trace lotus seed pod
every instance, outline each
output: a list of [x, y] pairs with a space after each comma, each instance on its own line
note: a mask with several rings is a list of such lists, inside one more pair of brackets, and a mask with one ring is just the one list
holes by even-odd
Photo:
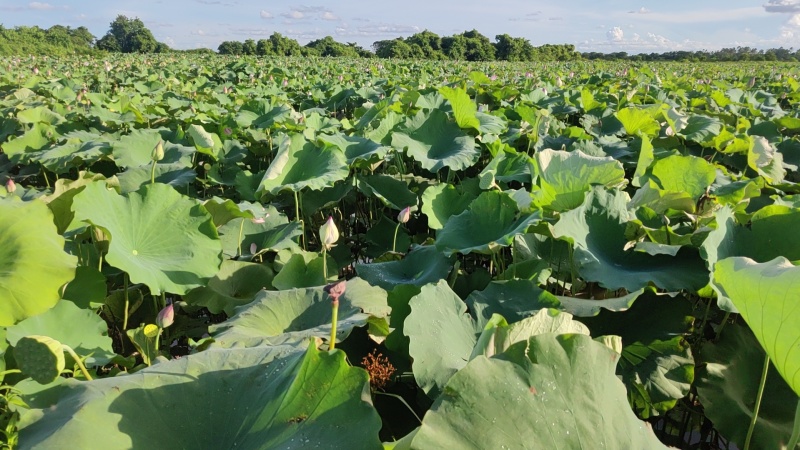
[[31, 335], [22, 338], [18, 341], [14, 349], [14, 355], [17, 362], [22, 373], [41, 384], [47, 384], [53, 382], [65, 368], [65, 362], [64, 353], [60, 342], [47, 336], [35, 335]]
[[400, 223], [407, 223], [410, 218], [410, 207], [406, 207], [398, 214], [397, 219]]
[[329, 216], [326, 222], [320, 228], [320, 237], [323, 245], [325, 249], [330, 250], [335, 244], [339, 238], [339, 232], [331, 216]]

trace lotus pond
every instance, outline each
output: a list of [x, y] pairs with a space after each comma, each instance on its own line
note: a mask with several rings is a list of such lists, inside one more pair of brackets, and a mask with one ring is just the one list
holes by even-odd
[[117, 56], [104, 59], [0, 58], [0, 442], [8, 448], [198, 449], [357, 448], [651, 449], [800, 448], [800, 174], [800, 68], [788, 65], [562, 63], [548, 65], [317, 59], [234, 59], [216, 56]]

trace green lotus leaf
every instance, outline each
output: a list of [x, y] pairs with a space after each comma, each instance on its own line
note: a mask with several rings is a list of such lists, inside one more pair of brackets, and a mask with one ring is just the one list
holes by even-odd
[[47, 384], [53, 382], [65, 368], [65, 360], [61, 342], [46, 336], [36, 335], [29, 336], [25, 336], [17, 340], [14, 351], [15, 360], [23, 374], [30, 377], [37, 382], [41, 384]]
[[495, 180], [504, 182], [517, 181], [525, 184], [531, 180], [531, 161], [529, 156], [524, 153], [518, 153], [509, 148], [498, 152], [492, 160], [484, 168], [479, 177], [491, 172]]
[[677, 132], [687, 140], [696, 142], [700, 144], [706, 144], [713, 140], [713, 138], [719, 135], [722, 129], [722, 123], [716, 118], [696, 114], [692, 114], [688, 118], [684, 127]]
[[603, 309], [616, 312], [625, 311], [631, 307], [639, 296], [643, 294], [647, 288], [643, 288], [636, 291], [615, 298], [613, 295], [602, 298], [592, 298], [588, 299], [569, 296], [555, 296], [560, 301], [562, 309], [578, 317], [592, 317], [598, 315]]
[[748, 153], [748, 166], [754, 170], [770, 183], [778, 183], [782, 182], [786, 174], [783, 164], [783, 154], [779, 152], [766, 138], [759, 136], [752, 136], [750, 149]]
[[623, 346], [621, 359], [617, 371], [628, 388], [628, 397], [633, 408], [643, 418], [662, 414], [671, 409], [688, 393], [694, 378], [694, 362], [688, 342], [684, 339], [691, 331], [693, 321], [692, 304], [682, 296], [659, 295], [650, 287], [635, 302], [625, 313], [604, 311], [593, 317], [581, 319], [589, 328], [594, 336], [617, 335], [621, 337]]
[[258, 211], [253, 214], [265, 220], [262, 224], [247, 218], [237, 218], [229, 221], [224, 225], [220, 226], [218, 230], [223, 249], [225, 255], [232, 258], [244, 254], [250, 253], [250, 247], [255, 243], [257, 252], [266, 251], [276, 251], [284, 249], [300, 249], [293, 239], [301, 234], [300, 222], [289, 222], [287, 217], [281, 213], [273, 206], [269, 206], [262, 211]]
[[318, 190], [331, 186], [336, 182], [347, 178], [349, 171], [344, 153], [336, 147], [317, 148], [312, 142], [308, 142], [302, 134], [295, 134], [290, 137], [285, 138], [280, 144], [276, 155], [263, 177], [258, 189], [258, 194], [262, 195], [266, 193], [274, 195], [284, 190], [298, 192], [305, 188]]
[[198, 152], [206, 154], [217, 160], [219, 157], [222, 144], [218, 136], [205, 130], [202, 126], [195, 124], [191, 124], [187, 131], [187, 135], [191, 138], [194, 145]]
[[[218, 228], [234, 219], [251, 219], [256, 218], [254, 211], [248, 209], [244, 209], [229, 199], [223, 199], [218, 197], [214, 197], [203, 202], [203, 205], [212, 216], [214, 224]], [[266, 219], [265, 215], [270, 214], [261, 206], [258, 217]]]
[[476, 116], [477, 110], [475, 103], [469, 96], [465, 90], [457, 88], [452, 88], [447, 86], [439, 87], [439, 92], [451, 105], [454, 117], [459, 127], [467, 129], [472, 128], [479, 131], [481, 123]]
[[560, 302], [555, 296], [540, 288], [535, 282], [527, 280], [510, 280], [508, 281], [492, 281], [483, 291], [474, 291], [466, 298], [465, 302], [477, 318], [478, 326], [484, 327], [494, 314], [498, 314], [504, 317], [511, 324], [533, 315], [539, 310], [546, 308], [560, 308]]
[[98, 174], [93, 174], [89, 172], [80, 171], [76, 180], [72, 180], [64, 178], [60, 179], [55, 182], [52, 194], [43, 196], [41, 199], [46, 202], [53, 213], [54, 217], [54, 222], [58, 229], [59, 234], [63, 234], [68, 230], [73, 230], [86, 224], [74, 221], [74, 214], [72, 211], [72, 201], [75, 195], [83, 190], [83, 187], [95, 181], [102, 181], [109, 185], [113, 185], [117, 183], [114, 179], [106, 180], [105, 176]]
[[543, 334], [518, 343], [494, 358], [477, 357], [452, 377], [424, 419], [411, 444], [412, 448], [553, 448], [586, 449], [609, 448], [665, 449], [648, 426], [636, 418], [628, 405], [624, 386], [617, 378], [614, 371], [619, 355], [583, 334]]
[[449, 121], [446, 114], [440, 110], [434, 109], [427, 113], [419, 111], [416, 116], [407, 120], [401, 131], [393, 132], [391, 146], [400, 149], [407, 149], [408, 154], [421, 164], [423, 168], [432, 172], [436, 172], [446, 167], [452, 170], [463, 170], [475, 164], [480, 156], [480, 151], [476, 146], [474, 138], [464, 133], [457, 124]]
[[[130, 375], [83, 382], [68, 381], [55, 407], [44, 409], [40, 419], [19, 432], [25, 448], [56, 448], [67, 442], [76, 448], [92, 448], [97, 446], [98, 430], [102, 430], [103, 449], [154, 448], [190, 448], [305, 449], [311, 447], [346, 449], [379, 448], [378, 432], [382, 422], [370, 402], [367, 372], [347, 364], [343, 351], [321, 352], [311, 345], [305, 352], [293, 347], [262, 347], [251, 349], [213, 349], [157, 365]], [[176, 428], [174, 418], [183, 416], [188, 411], [205, 411], [200, 419], [182, 421]]]
[[668, 191], [661, 189], [653, 179], [648, 179], [646, 183], [639, 189], [636, 192], [628, 205], [630, 209], [648, 208], [659, 214], [667, 214], [670, 210], [677, 211], [682, 211], [691, 214], [695, 213], [696, 201], [689, 192], [675, 191]]
[[[187, 186], [194, 182], [197, 177], [196, 172], [191, 168], [186, 167], [180, 163], [175, 163], [171, 164], [157, 164], [154, 172], [155, 178], [155, 182], [169, 185], [177, 190], [187, 192]], [[142, 187], [151, 183], [151, 168], [148, 166], [132, 167], [117, 175], [120, 187], [120, 193], [125, 194], [139, 190]]]
[[[339, 270], [333, 258], [329, 254], [325, 254], [325, 260], [323, 260], [323, 256], [314, 254], [306, 255], [296, 253], [291, 255], [288, 261], [286, 262], [271, 282], [276, 289], [283, 290], [297, 288], [305, 288], [317, 286], [322, 286], [337, 279]], [[323, 262], [327, 263], [327, 279], [324, 273], [325, 268]]]
[[16, 346], [17, 342], [24, 336], [35, 335], [47, 336], [71, 347], [80, 356], [85, 358], [87, 365], [103, 365], [108, 363], [115, 355], [112, 345], [112, 340], [108, 336], [108, 326], [105, 321], [92, 310], [80, 308], [70, 301], [61, 301], [51, 309], [42, 314], [26, 319], [7, 329], [7, 339], [12, 346]]
[[626, 224], [632, 216], [626, 208], [629, 196], [620, 190], [608, 191], [601, 187], [596, 187], [586, 195], [584, 203], [580, 207], [562, 214], [554, 229], [555, 236], [570, 241], [575, 245], [574, 260], [578, 272], [584, 280], [599, 282], [605, 289], [616, 290], [622, 288], [632, 292], [652, 284], [667, 291], [678, 291], [683, 289], [698, 290], [708, 283], [708, 272], [699, 256], [692, 250], [683, 249], [674, 257], [663, 255], [652, 256], [645, 253], [625, 249], [627, 242], [625, 235]]
[[650, 136], [655, 136], [660, 131], [660, 126], [650, 113], [645, 110], [637, 108], [624, 108], [613, 114], [622, 124], [627, 134], [631, 136], [636, 136], [640, 133]]
[[[404, 226], [397, 227], [398, 223], [385, 215], [381, 215], [379, 219], [363, 236], [369, 244], [364, 253], [371, 258], [377, 258], [389, 252], [405, 252], [411, 244], [411, 238], [407, 230]], [[395, 230], [397, 230], [397, 236], [395, 241]]]
[[377, 162], [383, 159], [390, 149], [390, 148], [369, 139], [358, 136], [349, 136], [338, 133], [331, 135], [320, 135], [317, 139], [325, 144], [334, 146], [340, 149], [344, 153], [347, 165], [352, 165], [358, 161], [371, 162]]
[[[303, 342], [310, 337], [330, 338], [332, 311], [331, 298], [323, 291], [322, 286], [310, 288], [289, 289], [278, 291], [261, 291], [250, 304], [236, 308], [234, 315], [226, 321], [210, 328], [210, 332], [215, 340], [214, 346], [227, 347], [251, 347]], [[390, 311], [387, 302], [387, 293], [382, 289], [371, 286], [358, 277], [347, 281], [346, 290], [340, 299], [338, 314], [337, 342], [346, 338], [354, 328], [365, 326], [370, 317], [386, 318]]]
[[0, 148], [12, 161], [18, 162], [21, 156], [27, 153], [38, 152], [56, 140], [57, 133], [53, 126], [41, 123], [36, 123], [22, 135], [3, 143]]
[[800, 396], [800, 348], [797, 344], [800, 340], [800, 327], [795, 326], [800, 322], [800, 304], [796, 300], [800, 295], [800, 266], [793, 266], [785, 257], [779, 257], [765, 263], [759, 263], [747, 257], [731, 257], [719, 261], [715, 266], [713, 275], [712, 286], [719, 295], [729, 298], [749, 326], [779, 372], [794, 391]]
[[[135, 129], [130, 134], [122, 136], [112, 144], [113, 148], [112, 153], [117, 166], [123, 168], [137, 167], [152, 164], [152, 151], [163, 138], [158, 130], [150, 129], [143, 130]], [[184, 167], [192, 167], [192, 156], [195, 152], [194, 148], [163, 142], [165, 156], [158, 164], [180, 164]]]
[[368, 197], [374, 197], [378, 199], [387, 206], [397, 210], [401, 210], [406, 207], [411, 207], [415, 210], [418, 200], [416, 195], [408, 189], [408, 183], [387, 175], [371, 175], [357, 178], [357, 183], [358, 189]]
[[582, 334], [589, 335], [589, 329], [582, 323], [574, 320], [571, 314], [548, 308], [543, 308], [534, 314], [519, 321], [509, 324], [501, 315], [495, 315], [488, 321], [483, 330], [470, 357], [470, 360], [478, 356], [490, 357], [503, 352], [515, 343], [526, 341], [536, 335], [549, 333], [560, 334]]
[[444, 227], [444, 225], [451, 216], [457, 215], [465, 211], [480, 192], [477, 183], [470, 183], [466, 181], [458, 185], [458, 187], [449, 184], [443, 183], [429, 187], [423, 192], [421, 212], [426, 215], [428, 219], [428, 226], [433, 229], [438, 230]]
[[565, 211], [573, 209], [583, 204], [585, 193], [595, 186], [617, 187], [625, 184], [625, 174], [621, 163], [610, 157], [597, 157], [589, 156], [578, 150], [571, 152], [544, 149], [535, 154], [539, 190], [534, 191], [534, 200], [537, 205], [558, 211]]
[[479, 330], [475, 322], [467, 312], [467, 306], [449, 287], [446, 281], [441, 280], [436, 284], [429, 284], [422, 287], [421, 292], [409, 301], [411, 311], [404, 321], [403, 332], [410, 340], [409, 353], [413, 361], [413, 374], [418, 385], [432, 398], [436, 398], [452, 375], [465, 366], [477, 341], [476, 334]]
[[0, 326], [9, 326], [21, 320], [45, 312], [58, 302], [62, 286], [74, 278], [78, 259], [63, 252], [65, 242], [63, 237], [59, 235], [53, 222], [53, 216], [46, 204], [38, 200], [26, 202], [10, 200], [0, 200]]
[[[765, 353], [747, 326], [728, 324], [716, 342], [706, 342], [700, 352], [700, 360], [705, 363], [698, 367], [697, 392], [705, 414], [723, 436], [740, 446], [744, 444], [755, 406], [758, 388], [761, 382]], [[791, 434], [795, 411], [800, 400], [771, 364], [766, 375], [766, 383], [751, 441], [751, 448], [761, 450], [785, 448]]]
[[107, 295], [107, 281], [105, 276], [98, 270], [94, 267], [86, 266], [78, 266], [75, 274], [75, 278], [67, 284], [63, 294], [63, 299], [70, 301], [79, 307], [85, 309], [91, 309], [92, 304], [102, 304]]
[[235, 307], [250, 303], [260, 290], [272, 288], [271, 282], [275, 275], [272, 269], [265, 265], [240, 261], [224, 260], [218, 273], [210, 279], [207, 286], [202, 286], [187, 293], [183, 298], [188, 304], [206, 307], [212, 314], [218, 314], [223, 311], [229, 316], [233, 315]]
[[98, 183], [88, 186], [72, 200], [76, 218], [86, 221], [105, 230], [111, 239], [106, 259], [109, 264], [128, 273], [132, 282], [146, 284], [153, 293], [169, 292], [182, 295], [194, 288], [203, 285], [218, 272], [222, 259], [222, 250], [218, 236], [210, 215], [200, 204], [180, 194], [169, 186], [161, 184], [148, 185], [138, 191], [122, 196]]
[[695, 200], [699, 198], [714, 181], [716, 177], [716, 168], [702, 158], [692, 156], [673, 155], [657, 160], [652, 167], [652, 176], [656, 178], [661, 188], [669, 192], [688, 193]]
[[434, 283], [446, 277], [452, 269], [452, 259], [445, 256], [433, 246], [417, 247], [407, 254], [403, 260], [378, 263], [364, 264], [356, 264], [356, 270], [360, 277], [372, 285], [377, 286], [389, 291], [400, 285], [411, 285], [420, 286], [430, 283]]
[[21, 123], [26, 124], [45, 123], [51, 125], [57, 125], [66, 121], [66, 119], [61, 115], [51, 110], [44, 106], [39, 106], [22, 110], [17, 113], [17, 120]]
[[458, 253], [467, 254], [473, 252], [485, 254], [490, 254], [498, 248], [511, 245], [516, 234], [524, 233], [526, 229], [540, 218], [538, 212], [527, 214], [518, 214], [517, 203], [505, 193], [494, 191], [489, 191], [483, 193], [471, 203], [467, 210], [456, 216], [451, 217], [437, 235], [435, 246], [447, 254]]
[[111, 154], [111, 146], [109, 142], [99, 141], [79, 142], [81, 141], [68, 141], [67, 143], [60, 145], [35, 153], [30, 154], [31, 160], [40, 163], [46, 168], [57, 174], [67, 173], [71, 170], [90, 165], [104, 157]]

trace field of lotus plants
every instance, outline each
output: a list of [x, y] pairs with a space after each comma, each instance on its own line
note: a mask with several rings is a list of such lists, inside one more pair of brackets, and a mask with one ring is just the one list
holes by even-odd
[[229, 58], [213, 55], [108, 56], [104, 58], [3, 58], [0, 65], [0, 447], [27, 449], [273, 449], [468, 449], [800, 449], [800, 68], [778, 64], [485, 63], [370, 60]]

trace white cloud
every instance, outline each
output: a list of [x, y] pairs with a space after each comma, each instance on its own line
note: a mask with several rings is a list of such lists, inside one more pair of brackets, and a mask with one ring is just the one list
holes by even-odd
[[265, 10], [261, 10], [260, 13], [260, 17], [263, 19], [271, 19], [275, 17], [269, 12], [270, 11]]
[[624, 40], [624, 34], [623, 30], [619, 27], [613, 27], [612, 29], [607, 31], [606, 35], [609, 40], [615, 42], [620, 42]]
[[[681, 24], [702, 23], [714, 23], [736, 21], [743, 21], [754, 18], [767, 16], [763, 7], [747, 7], [745, 8], [735, 8], [722, 10], [712, 9], [684, 10], [686, 11], [668, 13], [656, 12], [649, 12], [645, 14], [637, 14], [637, 21], [643, 21], [661, 23]], [[630, 13], [627, 13], [624, 20], [630, 20]], [[618, 16], [622, 19], [622, 14]]]
[[644, 7], [639, 8], [641, 9], [629, 11], [629, 14], [648, 14], [652, 12], [648, 9]]
[[800, 0], [769, 0], [768, 3], [763, 5], [765, 11], [775, 13], [793, 13], [800, 12]]
[[288, 13], [283, 14], [283, 16], [290, 19], [299, 20], [305, 18], [305, 14], [302, 12], [297, 10], [293, 10]]
[[51, 10], [56, 8], [52, 5], [48, 3], [34, 2], [32, 2], [28, 5], [30, 9], [39, 10]]
[[338, 20], [338, 17], [331, 12], [330, 11], [326, 11], [322, 13], [321, 18], [324, 20], [328, 20], [332, 21], [334, 20]]

